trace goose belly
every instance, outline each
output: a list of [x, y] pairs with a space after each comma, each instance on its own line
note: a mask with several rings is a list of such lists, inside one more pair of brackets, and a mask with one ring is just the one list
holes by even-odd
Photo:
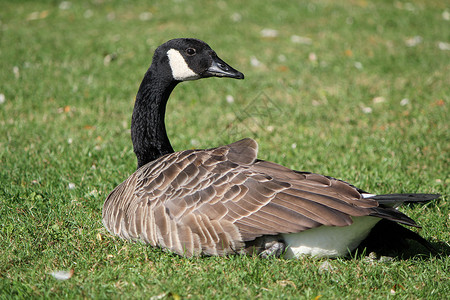
[[375, 217], [365, 216], [363, 217], [353, 217], [353, 222], [351, 225], [342, 227], [322, 226], [304, 231], [299, 233], [282, 234], [283, 239], [288, 247], [284, 256], [286, 258], [297, 258], [302, 255], [310, 255], [316, 257], [335, 257], [348, 255], [349, 251], [354, 250], [369, 233], [380, 219]]

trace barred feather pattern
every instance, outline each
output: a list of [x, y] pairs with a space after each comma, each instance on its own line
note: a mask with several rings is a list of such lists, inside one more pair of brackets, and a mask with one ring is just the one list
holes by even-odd
[[321, 226], [346, 226], [352, 224], [352, 217], [361, 216], [376, 216], [402, 222], [409, 225], [415, 225], [414, 221], [394, 209], [381, 208], [376, 200], [362, 197], [360, 190], [345, 182], [318, 174], [297, 172], [277, 164], [256, 159], [258, 144], [253, 139], [245, 139], [228, 145], [206, 150], [188, 150], [168, 154], [143, 166], [112, 191], [105, 201], [103, 212], [103, 223], [110, 232], [124, 239], [141, 241], [150, 245], [165, 248], [183, 256], [210, 255], [225, 255], [233, 253], [245, 253], [251, 251], [246, 245], [263, 236], [276, 236], [280, 234], [300, 232]]

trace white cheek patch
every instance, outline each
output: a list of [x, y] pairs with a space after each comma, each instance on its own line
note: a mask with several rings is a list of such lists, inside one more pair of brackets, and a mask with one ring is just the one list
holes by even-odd
[[182, 81], [193, 80], [198, 79], [200, 76], [191, 69], [187, 64], [180, 52], [174, 49], [170, 49], [167, 53], [168, 59], [169, 57], [169, 62], [172, 72], [173, 78], [176, 80]]

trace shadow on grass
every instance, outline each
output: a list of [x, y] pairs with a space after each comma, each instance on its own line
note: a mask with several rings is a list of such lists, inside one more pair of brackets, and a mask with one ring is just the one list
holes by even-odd
[[410, 259], [419, 257], [425, 259], [435, 257], [444, 257], [450, 255], [450, 247], [444, 242], [430, 242], [421, 237], [420, 235], [397, 223], [386, 220], [382, 220], [374, 227], [369, 235], [352, 254], [351, 257], [355, 257], [367, 255], [372, 252], [376, 253], [376, 257], [387, 256], [402, 260]]

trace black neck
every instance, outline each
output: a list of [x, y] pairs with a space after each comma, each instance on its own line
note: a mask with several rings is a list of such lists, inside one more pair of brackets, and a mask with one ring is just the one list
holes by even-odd
[[131, 134], [134, 150], [137, 157], [137, 168], [138, 168], [166, 154], [175, 152], [174, 151], [167, 136], [164, 120], [166, 105], [170, 94], [178, 82], [173, 80], [171, 76], [157, 76], [155, 71], [150, 68], [145, 75], [137, 94], [131, 124]]

